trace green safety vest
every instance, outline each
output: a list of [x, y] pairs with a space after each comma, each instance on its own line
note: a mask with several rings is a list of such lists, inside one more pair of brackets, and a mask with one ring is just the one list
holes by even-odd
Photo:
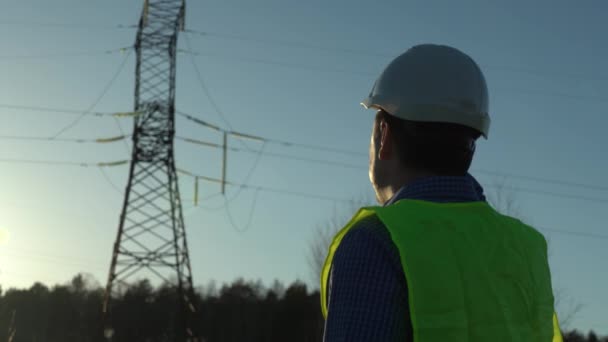
[[333, 239], [321, 276], [321, 302], [324, 318], [328, 314], [327, 285], [333, 257], [342, 239], [356, 223], [374, 214], [383, 222], [399, 252], [401, 263], [408, 283], [409, 306], [414, 342], [463, 341], [508, 341], [529, 342], [545, 341], [562, 342], [562, 337], [554, 310], [554, 299], [547, 256], [547, 244], [542, 234], [518, 220], [500, 214], [485, 202], [450, 203], [444, 204], [413, 200], [402, 200], [390, 206], [362, 208], [353, 218]]

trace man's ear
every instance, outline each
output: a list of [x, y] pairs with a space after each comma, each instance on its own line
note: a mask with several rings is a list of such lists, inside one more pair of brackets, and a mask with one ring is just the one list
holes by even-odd
[[381, 136], [380, 137], [380, 144], [378, 152], [378, 160], [388, 160], [392, 158], [393, 149], [392, 132], [389, 125], [385, 120], [381, 120], [379, 127]]

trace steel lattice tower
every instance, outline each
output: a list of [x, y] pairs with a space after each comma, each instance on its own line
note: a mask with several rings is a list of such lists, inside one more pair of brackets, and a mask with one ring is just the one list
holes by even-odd
[[122, 288], [135, 278], [146, 278], [154, 275], [162, 281], [174, 284], [177, 289], [177, 316], [171, 341], [195, 341], [192, 331], [191, 320], [194, 308], [191, 302], [193, 291], [192, 276], [174, 157], [176, 56], [178, 33], [183, 29], [185, 14], [185, 0], [145, 0], [135, 42], [136, 66], [133, 147], [129, 176], [117, 236], [114, 246], [104, 302], [104, 324], [107, 329], [112, 327], [113, 313], [112, 300]]

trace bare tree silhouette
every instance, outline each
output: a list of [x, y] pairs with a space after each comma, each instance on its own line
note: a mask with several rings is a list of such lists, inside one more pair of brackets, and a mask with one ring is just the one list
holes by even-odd
[[326, 258], [328, 249], [334, 237], [337, 233], [352, 216], [361, 207], [373, 205], [372, 199], [368, 196], [362, 196], [358, 199], [354, 200], [348, 205], [340, 208], [334, 204], [332, 215], [318, 224], [315, 229], [315, 233], [312, 239], [309, 243], [308, 257], [308, 261], [310, 268], [311, 278], [315, 287], [320, 285], [320, 274]]

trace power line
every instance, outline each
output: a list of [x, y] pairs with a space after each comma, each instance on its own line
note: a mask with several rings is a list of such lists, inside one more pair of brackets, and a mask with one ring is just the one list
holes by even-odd
[[[260, 149], [256, 152], [256, 156], [251, 168], [241, 183], [241, 184], [245, 184], [249, 183], [250, 180], [258, 166], [262, 156], [266, 147], [266, 143], [264, 142]], [[242, 191], [243, 191], [244, 187], [239, 187], [239, 188], [235, 194], [229, 199], [225, 196], [224, 197], [225, 201], [225, 205], [226, 207], [238, 197]]]
[[[294, 146], [323, 151], [340, 153], [361, 156], [366, 155], [363, 153], [313, 145], [303, 144], [266, 138], [245, 133], [224, 130], [218, 126], [204, 121], [184, 112], [178, 111], [177, 113], [198, 124], [207, 127], [239, 137], [247, 137], [256, 140], [286, 146]], [[608, 187], [604, 186], [551, 179], [508, 173], [483, 170], [473, 170], [477, 172], [492, 175], [503, 176], [543, 183], [562, 185], [603, 191], [608, 190]], [[350, 164], [319, 159], [306, 158], [289, 155], [265, 152], [265, 155], [273, 157], [330, 165], [339, 166], [358, 170], [359, 166]], [[511, 190], [544, 195], [555, 197], [578, 199], [587, 201], [606, 202], [606, 199], [567, 194], [563, 194], [541, 190], [534, 190], [518, 187], [510, 187]], [[81, 142], [108, 142], [123, 140], [126, 136], [107, 139], [54, 139], [58, 141]], [[179, 137], [175, 138], [191, 143], [216, 148], [221, 148], [220, 145], [193, 139]], [[31, 140], [48, 141], [48, 138], [34, 137], [4, 136], [0, 136], [0, 139]], [[0, 105], [13, 108], [23, 108], [35, 110], [43, 110], [76, 112], [63, 109], [56, 109], [41, 107], [31, 107], [8, 105]], [[41, 163], [40, 161], [22, 161], [31, 163]], [[71, 163], [67, 165], [84, 165], [81, 163]], [[233, 151], [240, 151], [239, 149], [233, 148], [229, 149]], [[58, 162], [48, 162], [54, 165], [58, 165]], [[23, 162], [20, 160], [10, 160], [13, 162]], [[246, 152], [256, 152], [251, 150], [246, 150]], [[98, 113], [104, 115], [108, 115], [108, 113]]]
[[[297, 143], [263, 137], [247, 133], [243, 133], [223, 130], [218, 126], [199, 119], [190, 114], [188, 114], [177, 110], [178, 114], [202, 126], [214, 129], [215, 130], [238, 136], [247, 136], [252, 137], [258, 140], [289, 147], [292, 146], [328, 152], [332, 152], [357, 156], [368, 156], [365, 153], [322, 146]], [[498, 176], [503, 176], [538, 182], [584, 188], [595, 190], [608, 191], [608, 186], [603, 186], [599, 185], [545, 178], [485, 170], [472, 170], [475, 172]], [[289, 155], [274, 154], [266, 152], [265, 155], [288, 159], [340, 166], [347, 168], [356, 169], [360, 167], [356, 165], [325, 160], [297, 157]], [[198, 140], [180, 137], [175, 137], [186, 142], [216, 148], [221, 148], [220, 145], [215, 144]], [[234, 152], [240, 150], [232, 148]]]
[[[353, 203], [354, 201], [340, 198], [336, 198], [328, 196], [318, 195], [279, 189], [265, 187], [253, 185], [239, 184], [230, 182], [226, 182], [227, 185], [237, 186], [252, 190], [290, 195], [299, 197], [325, 200], [338, 202]], [[579, 232], [534, 226], [538, 229], [560, 234], [572, 235], [581, 237], [592, 238], [608, 239], [608, 235], [585, 232]], [[189, 176], [198, 178], [205, 181], [213, 183], [221, 183], [220, 179], [209, 177], [196, 175], [192, 173], [182, 170], [180, 172]]]
[[46, 22], [48, 23], [40, 22], [18, 22], [2, 21], [0, 25], [7, 26], [14, 26], [37, 27], [55, 28], [68, 29], [75, 29], [75, 28], [88, 30], [92, 29], [113, 30], [117, 30], [132, 29], [137, 28], [137, 25], [125, 25], [121, 24], [113, 25], [93, 25], [89, 23], [54, 23]]
[[[279, 40], [250, 37], [239, 35], [216, 32], [193, 30], [189, 29], [184, 32], [197, 36], [227, 40], [232, 40], [296, 48], [311, 49], [321, 51], [373, 57], [392, 58], [396, 56], [394, 53], [383, 52], [379, 52], [368, 50], [319, 45], [302, 42], [297, 42], [285, 40]], [[608, 76], [587, 75], [571, 73], [544, 71], [536, 69], [489, 64], [481, 64], [482, 67], [495, 70], [534, 75], [553, 78], [557, 77], [573, 79], [605, 81], [608, 80]], [[87, 29], [118, 30], [133, 29], [137, 28], [137, 25], [97, 25], [73, 23], [45, 23], [3, 22], [0, 25], [11, 26], [41, 27], [67, 29]]]
[[542, 177], [529, 176], [520, 174], [516, 174], [503, 172], [492, 171], [483, 169], [474, 169], [473, 172], [484, 174], [496, 176], [507, 177], [525, 180], [543, 183], [553, 184], [574, 187], [584, 188], [592, 190], [604, 191], [608, 191], [608, 186], [576, 182], [554, 179], [549, 179]]
[[57, 166], [70, 166], [89, 167], [93, 164], [75, 162], [63, 161], [36, 160], [20, 159], [0, 159], [0, 163], [4, 163], [25, 164], [50, 165]]
[[[608, 187], [604, 186], [551, 179], [509, 173], [484, 170], [473, 170], [473, 172], [491, 175], [509, 177], [541, 183], [554, 184], [588, 189], [593, 190], [607, 191]], [[242, 150], [237, 148], [230, 147], [229, 150], [236, 152], [256, 153], [258, 155], [252, 169], [253, 171], [258, 163], [262, 154], [269, 157], [315, 163], [325, 165], [337, 166], [356, 170], [363, 169], [358, 165], [345, 163], [328, 160], [300, 157], [284, 154], [266, 152], [261, 149], [258, 151]], [[504, 189], [535, 194], [547, 195], [553, 197], [568, 198], [605, 203], [608, 199], [598, 198], [569, 194], [557, 193], [549, 191], [508, 186], [500, 186]], [[97, 143], [109, 143], [121, 140], [125, 140], [126, 136], [119, 136], [117, 137], [102, 139], [57, 139], [56, 142]], [[90, 166], [91, 164], [74, 162], [36, 161], [32, 160], [10, 159], [11, 162], [35, 163], [57, 165], [67, 165]], [[176, 136], [176, 139], [193, 144], [218, 149], [222, 149], [221, 145], [203, 141]], [[0, 139], [44, 141], [49, 141], [48, 138], [38, 137], [0, 136]], [[493, 185], [486, 185], [486, 187], [497, 187]], [[0, 162], [9, 162], [6, 160], [0, 160]]]
[[[377, 73], [362, 71], [358, 71], [347, 69], [343, 69], [329, 68], [276, 61], [271, 60], [237, 56], [226, 55], [211, 53], [202, 53], [192, 52], [189, 54], [214, 58], [220, 58], [224, 60], [228, 59], [248, 62], [282, 67], [296, 69], [320, 72], [341, 73], [367, 77], [376, 75]], [[590, 101], [603, 103], [608, 102], [608, 98], [594, 96], [578, 95], [551, 91], [532, 89], [525, 89], [505, 87], [493, 87], [493, 89], [502, 92], [527, 94], [525, 95], [536, 94], [563, 99], [565, 98], [580, 101]]]
[[[200, 86], [215, 111], [230, 131], [234, 131], [233, 127], [222, 110], [212, 96], [205, 82], [201, 72], [192, 54], [189, 54], [191, 63], [194, 69]], [[224, 195], [224, 205], [230, 222], [235, 230], [242, 231], [236, 225], [230, 212], [229, 203], [236, 199], [245, 188], [244, 187], [240, 187], [230, 200]], [[260, 161], [266, 145], [266, 141], [263, 141], [263, 144], [257, 153], [256, 158], [244, 180], [243, 184], [247, 183], [255, 171]], [[215, 125], [211, 125], [201, 120], [186, 114], [185, 117], [194, 122], [207, 127], [224, 133], [224, 144], [226, 144], [226, 135], [228, 132]], [[253, 151], [245, 142], [239, 139], [239, 143], [248, 151]], [[192, 50], [188, 35], [184, 35], [187, 46], [189, 50]], [[253, 213], [253, 208], [250, 217], [250, 218], [245, 229], [250, 225]], [[252, 138], [252, 136], [241, 134], [241, 138]], [[226, 185], [225, 178], [222, 183], [222, 187]], [[222, 194], [225, 190], [222, 188]]]
[[120, 48], [105, 50], [84, 51], [78, 52], [52, 53], [40, 54], [11, 55], [0, 55], [0, 60], [10, 60], [15, 59], [19, 60], [28, 59], [53, 59], [57, 58], [78, 57], [108, 55], [116, 53], [122, 53], [126, 52], [133, 47], [122, 47]]
[[[301, 42], [282, 40], [260, 38], [217, 32], [193, 30], [186, 30], [186, 33], [202, 37], [226, 40], [231, 40], [295, 48], [309, 49], [344, 54], [386, 58], [392, 58], [396, 56], [396, 53], [380, 52], [369, 50], [330, 46], [326, 46]], [[608, 80], [608, 76], [587, 75], [572, 73], [546, 71], [529, 68], [490, 64], [481, 64], [484, 68], [515, 73], [519, 73], [551, 78], [561, 78], [585, 80], [598, 81], [604, 81]], [[87, 29], [120, 30], [133, 29], [137, 28], [137, 25], [98, 25], [71, 23], [37, 23], [3, 22], [0, 25], [11, 26], [41, 27], [67, 29]], [[69, 54], [63, 55], [57, 54], [57, 57], [81, 56], [90, 55], [88, 52], [83, 54]], [[26, 55], [21, 57], [28, 58], [40, 58], [34, 56], [30, 57]], [[6, 56], [10, 58], [17, 58], [21, 56]], [[102, 54], [105, 52], [101, 51], [97, 54]], [[259, 61], [267, 64], [268, 62]], [[0, 59], [4, 58], [0, 55]]]
[[[250, 37], [239, 35], [197, 30], [186, 30], [187, 33], [203, 37], [207, 37], [226, 40], [232, 40], [265, 44], [278, 46], [307, 49], [353, 55], [388, 58], [393, 58], [397, 55], [393, 53], [379, 52], [368, 49], [356, 49], [331, 46], [326, 46], [301, 42]], [[608, 80], [608, 76], [587, 75], [571, 73], [544, 71], [540, 71], [536, 69], [496, 65], [482, 64], [481, 66], [488, 69], [527, 74], [552, 78], [559, 77], [563, 78], [587, 80], [594, 80], [604, 81]]]
[[126, 160], [107, 162], [99, 162], [95, 163], [89, 162], [58, 161], [46, 160], [19, 159], [14, 159], [4, 158], [0, 159], [0, 163], [19, 164], [47, 165], [50, 166], [71, 166], [87, 168], [90, 167], [111, 167], [125, 165], [130, 161]]
[[99, 167], [98, 169], [100, 172], [105, 181], [119, 194], [122, 196], [124, 195], [123, 191], [112, 181], [105, 171], [103, 167]]
[[185, 32], [204, 37], [210, 37], [214, 38], [260, 43], [265, 44], [299, 48], [312, 49], [323, 51], [343, 53], [364, 55], [376, 57], [395, 57], [391, 54], [365, 50], [333, 47], [289, 41], [280, 40], [262, 39], [230, 34], [210, 32], [209, 31], [187, 30]]
[[[597, 201], [604, 202], [608, 200], [567, 194], [557, 194], [557, 193], [539, 190], [534, 190], [521, 188], [511, 187], [512, 191], [513, 190], [556, 197], [576, 199], [590, 201]], [[530, 91], [561, 98], [566, 97], [576, 99], [600, 101], [608, 101], [608, 99], [567, 94], [538, 91]], [[255, 62], [260, 62], [290, 67], [295, 67], [302, 68], [302, 65], [287, 65], [284, 63], [263, 61], [259, 60], [252, 60]], [[205, 126], [219, 130], [218, 126], [213, 126], [203, 122], [198, 122], [195, 120], [191, 120]], [[327, 161], [313, 160], [301, 158], [298, 158], [301, 160], [318, 162], [326, 164], [330, 163]], [[356, 166], [339, 163], [333, 163], [351, 168], [356, 168]], [[264, 140], [268, 141], [271, 139], [265, 139], [258, 136], [254, 136], [256, 139], [264, 141]], [[327, 150], [327, 147], [316, 147], [314, 149]], [[191, 46], [188, 39], [188, 49], [192, 50]], [[335, 71], [343, 72], [346, 70], [332, 70]], [[518, 91], [525, 92], [525, 90], [515, 89]], [[190, 53], [190, 57], [194, 64], [192, 55]], [[291, 159], [296, 159], [297, 157], [291, 157]], [[286, 156], [280, 156], [282, 157], [289, 158]], [[536, 181], [540, 181], [537, 177]], [[200, 77], [200, 70], [198, 74]], [[236, 132], [229, 132], [233, 134]], [[321, 71], [327, 71], [326, 69]], [[278, 141], [272, 141], [276, 143]], [[567, 185], [573, 185], [571, 183]]]
[[210, 128], [219, 132], [225, 132], [227, 131], [223, 129], [216, 125], [212, 124], [209, 123], [187, 113], [176, 110], [176, 114], [180, 115], [193, 122], [197, 124], [205, 127]]
[[[484, 187], [499, 188], [509, 190], [542, 195], [560, 198], [565, 198], [604, 203], [608, 203], [608, 199], [602, 198], [584, 196], [569, 194], [558, 193], [550, 191], [511, 186], [498, 186], [485, 184]], [[332, 165], [355, 169], [363, 169], [356, 165], [325, 160], [304, 158], [287, 155], [270, 153], [265, 153], [265, 155], [284, 159], [298, 160], [306, 162], [312, 162], [327, 165]], [[197, 142], [193, 139], [179, 138], [181, 140], [213, 148], [218, 148], [221, 146], [203, 142]], [[549, 180], [548, 183], [568, 184], [570, 186], [584, 185], [586, 187], [591, 187], [592, 185], [568, 182], [564, 181]], [[517, 176], [521, 178], [542, 182], [541, 178], [522, 176]], [[486, 173], [507, 175], [497, 172], [488, 172]], [[598, 189], [604, 189], [601, 185]], [[238, 149], [232, 149], [238, 152]]]
[[273, 188], [258, 186], [254, 186], [256, 185], [251, 186], [243, 184], [231, 183], [227, 182], [228, 185], [238, 186], [242, 186], [247, 189], [257, 190], [265, 192], [290, 195], [298, 197], [331, 201], [341, 202], [348, 203], [352, 203], [355, 201], [352, 200], [330, 196], [323, 195], [319, 195], [307, 193]]
[[202, 53], [186, 51], [181, 52], [186, 52], [191, 55], [215, 58], [219, 58], [223, 60], [232, 60], [248, 62], [295, 69], [319, 72], [342, 73], [367, 77], [376, 75], [376, 73], [369, 71], [357, 71], [349, 69], [330, 68], [310, 65], [306, 65], [294, 63], [289, 63], [280, 61], [247, 57], [229, 55], [213, 53]]
[[[43, 165], [64, 166], [93, 167], [110, 167], [123, 165], [128, 163], [128, 160], [105, 163], [94, 163], [80, 162], [60, 161], [38, 160], [16, 159], [0, 159], [0, 163], [33, 164]], [[608, 199], [560, 193], [536, 189], [530, 189], [521, 187], [509, 186], [496, 186], [486, 184], [485, 187], [490, 187], [522, 192], [559, 198], [573, 199], [587, 201], [597, 203], [608, 203]], [[277, 189], [230, 182], [226, 181], [225, 184], [240, 187], [244, 189], [259, 189], [262, 191], [279, 193], [284, 194], [292, 194], [298, 196], [327, 200], [345, 202], [351, 203], [353, 201], [329, 196], [318, 195], [287, 191], [288, 190]], [[187, 172], [179, 171], [185, 173], [202, 180], [221, 183], [222, 181], [218, 179], [202, 176], [197, 176]]]
[[193, 204], [193, 206], [189, 208], [191, 209], [196, 208], [201, 208], [209, 210], [217, 210], [224, 209], [224, 205], [216, 207], [209, 207], [198, 205], [201, 203], [210, 201], [215, 198], [224, 197], [224, 196], [225, 195], [220, 192], [215, 193], [202, 198], [198, 199], [198, 201], [194, 200], [182, 200], [182, 202], [194, 203]]
[[[325, 165], [337, 166], [345, 168], [359, 170], [363, 170], [363, 165], [358, 165], [339, 162], [328, 160], [310, 158], [300, 157], [285, 154], [273, 153], [266, 152], [264, 155], [266, 156], [290, 160], [300, 161]], [[242, 151], [245, 152], [250, 152], [248, 151]]]
[[[342, 198], [308, 193], [255, 185], [251, 185], [244, 183], [237, 183], [226, 180], [226, 185], [238, 187], [242, 190], [246, 189], [265, 192], [289, 195], [297, 197], [330, 201], [348, 203], [352, 203], [355, 201]], [[84, 167], [95, 167], [99, 168], [125, 165], [129, 161], [122, 161], [106, 163], [93, 163], [71, 162], [36, 160], [6, 159], [0, 159], [0, 163], [23, 163], [53, 165], [60, 165]], [[585, 200], [604, 203], [608, 202], [608, 199], [593, 198], [573, 195], [561, 194], [539, 190], [534, 190], [516, 187], [500, 187], [505, 189], [552, 196]], [[575, 232], [550, 228], [538, 227], [538, 229], [549, 231], [556, 233], [575, 235], [595, 238], [608, 239], [608, 236], [593, 233], [583, 232]], [[181, 173], [205, 181], [218, 184], [222, 183], [221, 179], [194, 174], [190, 172], [182, 170], [177, 171]], [[122, 192], [114, 184], [115, 189], [119, 192]], [[493, 187], [487, 185], [485, 187]]]
[[[344, 199], [330, 196], [320, 195], [274, 188], [261, 186], [244, 184], [227, 181], [226, 180], [225, 184], [231, 186], [240, 187], [244, 189], [258, 190], [265, 192], [276, 193], [289, 195], [306, 198], [316, 199], [339, 202], [352, 203], [353, 200]], [[179, 169], [178, 172], [191, 177], [208, 182], [212, 183], [221, 184], [223, 180], [216, 178], [201, 175], [197, 175], [191, 172]]]
[[313, 150], [328, 152], [337, 153], [354, 156], [368, 156], [368, 154], [360, 152], [343, 149], [325, 146], [308, 144], [292, 142], [282, 140], [267, 138], [263, 138], [269, 142], [287, 147], [298, 147], [306, 149]]
[[565, 73], [562, 71], [557, 72], [545, 71], [540, 71], [536, 69], [527, 68], [513, 67], [501, 65], [493, 65], [483, 64], [480, 66], [490, 69], [494, 69], [500, 71], [504, 71], [516, 73], [520, 73], [552, 78], [558, 77], [562, 78], [571, 79], [585, 80], [598, 81], [604, 81], [608, 80], [608, 76], [594, 75], [587, 75], [571, 73]]
[[[207, 31], [191, 30], [189, 29], [184, 32], [197, 36], [227, 40], [231, 40], [264, 44], [287, 47], [309, 49], [337, 53], [375, 57], [392, 58], [396, 56], [394, 53], [385, 53], [368, 50], [319, 45], [302, 42], [297, 42], [285, 40], [279, 40], [249, 37], [239, 35]], [[488, 64], [481, 64], [484, 68], [516, 73], [520, 73], [552, 78], [561, 78], [600, 81], [604, 81], [608, 80], [608, 76], [587, 75], [572, 73], [541, 71], [537, 69]], [[70, 23], [20, 23], [2, 22], [0, 25], [35, 27], [66, 28], [69, 29], [75, 28], [90, 29], [122, 30], [127, 29], [135, 29], [138, 25], [117, 25], [113, 26]], [[88, 56], [115, 52], [112, 50], [107, 51], [87, 52], [80, 53], [44, 55], [4, 56], [0, 56], [0, 59], [9, 58], [46, 58], [80, 56]], [[274, 64], [286, 66], [295, 66], [302, 69], [302, 66], [290, 65], [279, 62], [275, 62]], [[267, 61], [257, 60], [268, 65]], [[337, 72], [348, 72], [344, 70]]]
[[568, 194], [558, 193], [555, 192], [536, 189], [531, 189], [520, 187], [513, 186], [491, 185], [485, 184], [484, 187], [499, 188], [497, 189], [508, 190], [532, 194], [541, 195], [559, 198], [563, 198], [580, 200], [592, 202], [597, 203], [608, 203], [608, 198], [601, 198], [584, 196]]
[[[215, 101], [208, 88], [205, 82], [201, 72], [192, 54], [189, 54], [191, 63], [195, 71], [196, 76], [199, 84], [204, 93], [208, 99], [211, 105], [220, 118], [229, 129], [234, 130], [231, 124], [228, 120], [226, 116], [219, 106]], [[191, 50], [191, 46], [190, 41], [188, 35], [184, 35], [187, 47]]]
[[63, 138], [51, 139], [47, 137], [31, 136], [4, 136], [0, 135], [0, 140], [30, 141], [49, 142], [58, 142], [81, 143], [110, 143], [114, 142], [123, 141], [130, 136], [123, 135], [114, 137], [106, 138], [88, 139], [90, 138]]
[[[285, 154], [266, 152], [261, 149], [259, 151], [245, 150], [229, 147], [229, 151], [238, 152], [255, 153], [257, 156], [250, 173], [251, 174], [258, 164], [262, 154], [266, 156], [282, 159], [314, 163], [325, 165], [337, 166], [357, 170], [363, 170], [362, 166], [329, 160], [301, 157]], [[608, 187], [605, 186], [538, 177], [479, 169], [477, 169], [472, 172], [490, 175], [508, 177], [541, 183], [561, 185], [601, 191], [608, 191]], [[510, 186], [500, 186], [502, 189], [561, 198], [566, 198], [605, 203], [608, 199], [593, 197], [559, 193], [549, 191]], [[37, 160], [9, 159], [0, 159], [1, 163], [24, 163], [37, 164], [60, 165], [82, 166], [84, 167], [95, 166], [95, 164], [76, 162], [64, 162]], [[109, 143], [124, 140], [129, 136], [118, 136], [118, 137], [95, 139], [80, 139], [76, 138], [72, 139], [65, 138], [50, 140], [58, 142], [93, 143]], [[224, 148], [221, 145], [204, 141], [176, 136], [175, 139], [197, 145], [218, 149]], [[40, 141], [44, 142], [49, 141], [49, 138], [39, 137], [7, 136], [0, 136], [0, 139], [34, 141]], [[273, 141], [259, 137], [264, 143]], [[487, 185], [486, 183], [485, 187], [499, 187], [494, 185]]]
[[[250, 228], [253, 221], [253, 216], [259, 195], [259, 189], [255, 189], [254, 198], [250, 210], [246, 224], [241, 228], [238, 226], [230, 208], [230, 204], [239, 197], [239, 196], [246, 187], [244, 186], [239, 186], [237, 191], [232, 195], [230, 199], [224, 194], [223, 195], [224, 201], [222, 206], [217, 208], [210, 208], [213, 210], [223, 208], [230, 224], [234, 230], [241, 234], [246, 232]], [[241, 184], [248, 184], [264, 153], [266, 142], [263, 142], [263, 144], [256, 154], [255, 160], [247, 175], [244, 178]], [[196, 178], [195, 193], [195, 197], [198, 197], [198, 178], [194, 176]], [[224, 147], [217, 145], [221, 148]], [[247, 150], [245, 151], [249, 152], [251, 151]]]
[[[209, 90], [207, 86], [200, 70], [192, 54], [190, 54], [190, 60], [193, 67], [199, 84], [211, 105], [220, 118], [228, 128], [232, 132], [233, 128], [227, 117], [220, 107], [214, 99]], [[190, 40], [187, 34], [184, 36], [186, 43], [187, 47], [191, 50]], [[252, 149], [243, 141], [239, 139], [239, 143], [246, 149], [252, 151]], [[212, 128], [219, 129], [219, 126], [206, 125], [207, 127]], [[194, 121], [201, 124], [205, 123], [202, 120]], [[251, 168], [253, 169], [256, 167], [255, 165]]]
[[110, 80], [96, 99], [87, 110], [83, 112], [80, 116], [61, 129], [55, 134], [50, 139], [55, 139], [68, 130], [80, 122], [88, 113], [94, 109], [103, 98], [112, 86], [122, 71], [127, 62], [132, 50], [128, 50], [130, 51], [126, 54], [118, 68]]
[[[120, 122], [116, 116], [113, 116], [114, 121], [121, 135], [121, 136], [126, 138], [127, 136], [124, 131]], [[128, 144], [126, 139], [122, 139], [122, 140], [124, 144], [125, 150], [128, 156], [131, 154], [130, 148]]]
[[577, 232], [565, 230], [550, 228], [535, 226], [533, 224], [533, 227], [540, 230], [547, 231], [553, 233], [562, 234], [581, 237], [597, 239], [608, 239], [608, 235], [586, 232]]
[[230, 223], [234, 230], [241, 234], [243, 234], [250, 229], [253, 222], [253, 218], [257, 203], [259, 195], [259, 190], [254, 190], [254, 198], [251, 206], [246, 224], [241, 228], [239, 228], [233, 215], [230, 209], [230, 206], [227, 199], [225, 197], [225, 202], [224, 206], [226, 214]]
[[496, 90], [514, 93], [519, 93], [528, 95], [535, 94], [553, 97], [560, 98], [566, 98], [579, 101], [607, 102], [608, 102], [608, 98], [593, 96], [579, 95], [571, 94], [560, 92], [556, 92], [543, 90], [531, 89], [510, 88], [502, 87], [494, 87]]
[[[511, 173], [499, 172], [481, 169], [474, 169], [473, 172], [477, 173], [514, 178], [542, 183], [562, 185], [573, 187], [583, 188], [593, 190], [608, 191], [608, 187], [599, 185], [581, 183], [562, 180], [544, 178]], [[359, 170], [363, 168], [358, 165], [327, 160], [301, 157], [291, 155], [265, 152], [264, 155], [277, 158], [316, 163], [320, 164], [338, 166], [346, 168]], [[558, 197], [564, 197], [581, 199], [593, 201], [594, 200], [604, 201], [604, 199], [600, 199], [574, 195], [564, 194], [560, 194], [539, 190], [533, 190], [516, 187], [511, 187], [512, 190], [553, 196]], [[218, 149], [223, 147], [221, 145], [203, 141], [187, 138], [177, 136], [176, 139], [193, 144]], [[246, 151], [235, 148], [229, 148], [235, 152], [244, 152], [251, 153], [250, 151]], [[262, 137], [258, 137], [264, 141], [273, 141]], [[491, 185], [486, 187], [495, 187]]]
[[[336, 148], [318, 145], [307, 144], [288, 141], [264, 137], [252, 134], [223, 129], [218, 126], [199, 119], [192, 115], [181, 111], [175, 111], [178, 115], [182, 116], [191, 121], [208, 128], [237, 137], [248, 138], [254, 140], [261, 141], [286, 147], [298, 147], [313, 150], [337, 153], [356, 156], [367, 156], [367, 154], [355, 151]], [[189, 139], [191, 143], [195, 139]], [[188, 138], [180, 138], [184, 140]]]
[[[267, 152], [263, 152], [265, 156], [274, 157], [284, 159], [300, 161], [322, 164], [327, 165], [332, 165], [347, 168], [360, 170], [362, 169], [361, 165], [357, 165], [345, 163], [337, 162], [329, 160], [317, 159], [311, 158], [299, 157], [291, 155]], [[218, 149], [224, 148], [221, 145], [204, 141], [176, 136], [175, 139], [182, 141], [192, 144]], [[228, 150], [235, 152], [256, 153], [258, 152], [252, 151], [239, 149], [237, 148], [229, 147]], [[268, 140], [264, 139], [264, 143], [269, 142]], [[334, 152], [335, 151], [327, 150], [326, 151]]]
[[118, 113], [100, 112], [96, 112], [92, 111], [86, 112], [86, 110], [82, 110], [59, 108], [55, 108], [40, 106], [34, 106], [20, 105], [0, 103], [0, 108], [20, 110], [39, 112], [57, 113], [61, 114], [80, 115], [83, 113], [87, 113], [85, 115], [102, 117], [114, 115]]

